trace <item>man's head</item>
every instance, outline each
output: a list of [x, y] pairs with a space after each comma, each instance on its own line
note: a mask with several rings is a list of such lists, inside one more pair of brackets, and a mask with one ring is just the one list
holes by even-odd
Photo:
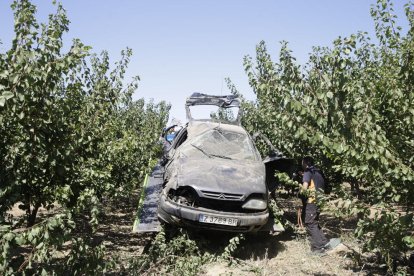
[[304, 170], [310, 167], [314, 166], [314, 161], [312, 157], [308, 156], [307, 156], [303, 158], [302, 162], [302, 166]]

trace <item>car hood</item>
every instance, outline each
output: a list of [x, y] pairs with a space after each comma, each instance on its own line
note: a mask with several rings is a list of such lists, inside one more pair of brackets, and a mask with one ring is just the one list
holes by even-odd
[[253, 193], [266, 194], [267, 190], [265, 182], [265, 165], [260, 161], [231, 160], [218, 158], [204, 159], [193, 159], [185, 158], [180, 160], [177, 178], [177, 186], [189, 186], [194, 188], [200, 196], [204, 196], [201, 191], [215, 192], [219, 193], [240, 194], [246, 197]]

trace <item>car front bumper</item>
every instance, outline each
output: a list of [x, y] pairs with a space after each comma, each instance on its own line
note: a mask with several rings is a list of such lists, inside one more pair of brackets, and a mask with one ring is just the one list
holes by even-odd
[[[215, 230], [233, 232], [250, 232], [259, 231], [262, 226], [265, 225], [268, 220], [269, 214], [268, 210], [254, 213], [242, 213], [224, 212], [203, 208], [195, 208], [193, 207], [180, 205], [167, 198], [166, 194], [161, 194], [158, 210], [158, 218], [169, 224]], [[217, 224], [199, 222], [200, 215], [205, 215], [231, 219], [237, 219], [237, 225], [233, 226]]]

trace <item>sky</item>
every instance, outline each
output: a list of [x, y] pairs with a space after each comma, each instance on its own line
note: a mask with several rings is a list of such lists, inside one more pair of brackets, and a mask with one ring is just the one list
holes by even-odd
[[[105, 0], [61, 0], [71, 22], [68, 33], [64, 37], [66, 47], [69, 47], [73, 38], [79, 38], [83, 43], [93, 47], [92, 51], [97, 53], [107, 49], [113, 63], [120, 58], [120, 52], [128, 46], [134, 53], [126, 76], [128, 80], [138, 75], [141, 80], [138, 90], [134, 95], [135, 99], [143, 97], [147, 100], [152, 99], [156, 102], [164, 100], [172, 105], [170, 117], [185, 121], [184, 105], [186, 97], [195, 92], [218, 95], [224, 95], [229, 93], [224, 81], [226, 77], [230, 78], [242, 94], [248, 99], [254, 100], [255, 96], [249, 85], [243, 66], [243, 57], [247, 55], [254, 56], [256, 46], [261, 40], [265, 41], [274, 60], [277, 58], [281, 40], [288, 41], [290, 47], [299, 64], [304, 64], [313, 46], [329, 46], [337, 36], [347, 36], [358, 31], [374, 32], [374, 24], [370, 16], [370, 6], [376, 2], [372, 0], [284, 0], [208, 0], [154, 0], [150, 1], [128, 0], [111, 1]], [[0, 0], [0, 52], [7, 51], [13, 37], [13, 14], [10, 6], [11, 0]], [[40, 22], [46, 22], [48, 13], [53, 13], [56, 9], [51, 0], [31, 0], [37, 7], [37, 17]], [[400, 25], [407, 25], [403, 9], [404, 1], [394, 0], [395, 12], [401, 20]]]

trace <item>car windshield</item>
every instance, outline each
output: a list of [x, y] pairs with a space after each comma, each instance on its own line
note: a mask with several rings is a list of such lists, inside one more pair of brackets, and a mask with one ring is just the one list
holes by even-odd
[[239, 160], [257, 160], [256, 151], [249, 138], [247, 134], [243, 133], [233, 132], [228, 131], [218, 128], [214, 129], [211, 129], [196, 137], [191, 141], [190, 145], [208, 157], [212, 158], [214, 157], [219, 158]]

